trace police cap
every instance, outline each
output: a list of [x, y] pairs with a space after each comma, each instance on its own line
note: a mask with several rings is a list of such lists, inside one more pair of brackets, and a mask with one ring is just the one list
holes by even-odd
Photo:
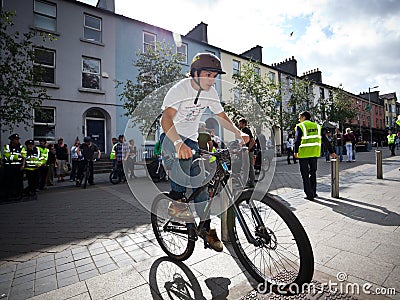
[[14, 133], [15, 134], [13, 134], [9, 136], [9, 140], [20, 139], [20, 136], [19, 135]]
[[34, 145], [34, 140], [29, 139], [31, 140], [27, 140], [25, 143], [26, 147], [27, 146], [31, 144]]

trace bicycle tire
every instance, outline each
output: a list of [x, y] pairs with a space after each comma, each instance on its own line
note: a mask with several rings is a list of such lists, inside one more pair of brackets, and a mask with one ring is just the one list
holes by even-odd
[[261, 246], [256, 246], [248, 242], [239, 223], [236, 219], [233, 207], [229, 207], [227, 223], [229, 236], [235, 252], [243, 265], [253, 278], [259, 282], [266, 284], [267, 292], [271, 291], [280, 294], [290, 295], [302, 292], [303, 284], [309, 283], [312, 279], [314, 271], [314, 259], [311, 245], [307, 235], [303, 227], [291, 210], [280, 201], [269, 195], [260, 196], [254, 195], [253, 191], [249, 190], [244, 192], [236, 201], [237, 206], [243, 215], [246, 222], [253, 237], [262, 241], [263, 238], [256, 235], [256, 229], [254, 225], [254, 217], [249, 209], [248, 200], [252, 199], [265, 225], [263, 232], [269, 231], [271, 238], [268, 244], [266, 238]]
[[[152, 203], [151, 214], [151, 220], [153, 231], [160, 246], [165, 253], [170, 257], [176, 260], [182, 261], [185, 260], [191, 256], [194, 250], [195, 244], [195, 235], [194, 224], [187, 224], [182, 221], [171, 220], [171, 218], [168, 214], [168, 206], [171, 200], [166, 193], [157, 196]], [[181, 233], [164, 230], [164, 226], [168, 225], [169, 223], [168, 229], [172, 229], [181, 230]]]
[[115, 170], [114, 170], [110, 173], [109, 178], [110, 182], [113, 184], [119, 184], [121, 181], [121, 176], [119, 171]]

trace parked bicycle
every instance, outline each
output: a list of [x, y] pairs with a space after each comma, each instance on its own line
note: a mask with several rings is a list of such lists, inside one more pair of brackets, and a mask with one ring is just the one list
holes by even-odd
[[[229, 150], [225, 149], [219, 152], [213, 153], [199, 149], [197, 154], [216, 157], [217, 165], [215, 173], [187, 199], [187, 207], [194, 213], [189, 205], [202, 190], [208, 189], [209, 199], [203, 214], [208, 215], [215, 197], [221, 187], [225, 190], [229, 203], [229, 208], [227, 212], [227, 226], [230, 241], [239, 260], [254, 279], [267, 285], [268, 291], [284, 294], [292, 294], [300, 291], [302, 285], [311, 281], [314, 270], [314, 260], [311, 245], [303, 226], [289, 208], [279, 200], [269, 195], [255, 193], [253, 189], [247, 189], [235, 194], [227, 184], [231, 174], [227, 165], [231, 164]], [[168, 214], [168, 207], [171, 200], [166, 193], [158, 196], [154, 199], [151, 210], [151, 220], [154, 233], [159, 244], [163, 250], [169, 257], [181, 261], [188, 259], [194, 251], [195, 243], [204, 233], [203, 223], [195, 220], [189, 223], [172, 217]], [[210, 247], [204, 238], [204, 247]]]

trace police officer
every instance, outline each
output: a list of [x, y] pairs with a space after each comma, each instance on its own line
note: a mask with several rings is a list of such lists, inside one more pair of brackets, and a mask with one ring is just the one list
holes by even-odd
[[33, 140], [26, 140], [25, 144], [27, 148], [26, 151], [26, 155], [25, 168], [24, 168], [28, 182], [28, 186], [24, 190], [24, 194], [28, 196], [32, 196], [36, 195], [36, 190], [39, 184], [39, 166], [43, 163], [40, 159], [40, 152], [37, 147], [35, 147]]
[[330, 154], [332, 158], [336, 157], [332, 147], [325, 135], [321, 135], [321, 126], [311, 121], [311, 115], [308, 111], [304, 111], [299, 114], [299, 119], [300, 123], [296, 125], [296, 132], [294, 144], [294, 156], [299, 159], [300, 170], [303, 182], [303, 188], [306, 195], [305, 199], [312, 200], [317, 197], [316, 188], [316, 182], [317, 160], [320, 156], [321, 150], [321, 143], [323, 142]]
[[395, 144], [396, 137], [396, 133], [395, 135], [391, 129], [389, 129], [387, 137], [388, 141], [388, 145], [391, 152], [391, 156], [395, 156], [395, 148], [396, 142]]
[[25, 148], [19, 143], [20, 137], [18, 134], [13, 134], [9, 136], [10, 143], [5, 145], [3, 149], [4, 176], [5, 192], [6, 199], [20, 199], [22, 195], [23, 187], [23, 171], [25, 162], [26, 152]]
[[45, 187], [47, 180], [48, 173], [49, 169], [47, 162], [49, 154], [49, 150], [46, 146], [46, 139], [44, 138], [40, 138], [39, 141], [39, 145], [37, 148], [39, 151], [40, 155], [39, 160], [40, 160], [39, 171], [39, 190], [43, 190]]

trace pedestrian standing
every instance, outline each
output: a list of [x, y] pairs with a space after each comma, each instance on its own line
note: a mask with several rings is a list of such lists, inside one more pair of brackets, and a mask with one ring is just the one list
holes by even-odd
[[326, 138], [325, 135], [321, 135], [321, 126], [311, 121], [311, 115], [308, 111], [304, 111], [299, 114], [299, 119], [300, 123], [296, 125], [296, 131], [294, 149], [295, 156], [299, 159], [300, 170], [303, 182], [304, 191], [306, 195], [305, 199], [312, 200], [318, 196], [316, 192], [317, 183], [316, 181], [317, 161], [321, 153], [321, 143], [324, 143], [328, 150], [332, 158], [336, 156], [331, 145]]
[[70, 182], [74, 182], [76, 178], [78, 168], [79, 160], [80, 154], [81, 156], [80, 149], [80, 143], [79, 139], [76, 139], [74, 144], [71, 148], [71, 162], [72, 164], [70, 176]]
[[68, 148], [67, 144], [64, 143], [63, 137], [59, 137], [58, 139], [58, 143], [53, 147], [55, 147], [56, 155], [56, 174], [58, 178], [58, 182], [64, 182], [65, 171], [64, 166], [66, 163], [68, 159]]
[[389, 129], [387, 137], [389, 150], [391, 151], [391, 156], [395, 156], [395, 140], [396, 136], [391, 129]]
[[251, 131], [247, 126], [247, 121], [245, 118], [241, 118], [238, 123], [238, 128], [244, 133], [248, 135], [250, 139], [248, 143], [246, 143], [247, 149], [248, 147], [249, 162], [250, 166], [249, 167], [249, 176], [248, 181], [246, 186], [250, 188], [254, 187], [255, 180], [254, 159], [254, 152], [255, 140]]
[[40, 152], [37, 147], [35, 147], [33, 140], [28, 140], [25, 142], [27, 154], [26, 155], [25, 167], [24, 169], [28, 182], [28, 186], [24, 190], [24, 194], [27, 196], [36, 196], [36, 190], [39, 185], [39, 167], [41, 163], [40, 158]]
[[49, 143], [47, 147], [49, 150], [47, 163], [48, 167], [47, 186], [53, 186], [54, 184], [55, 171], [56, 157], [54, 145], [53, 143]]
[[345, 143], [346, 148], [347, 162], [352, 162], [353, 147], [354, 135], [352, 135], [351, 130], [350, 128], [346, 128], [346, 132], [343, 139]]
[[335, 142], [335, 152], [339, 157], [341, 163], [343, 160], [343, 137], [341, 132], [338, 127], [337, 129], [336, 127], [335, 132], [334, 138]]
[[291, 155], [293, 158], [293, 163], [296, 164], [297, 164], [296, 157], [294, 155], [294, 139], [292, 134], [289, 134], [287, 140], [287, 160], [288, 164], [291, 164], [290, 159]]
[[4, 185], [6, 190], [5, 195], [7, 200], [19, 199], [22, 197], [23, 187], [23, 171], [25, 163], [26, 155], [26, 150], [19, 142], [20, 138], [18, 134], [13, 134], [9, 136], [10, 143], [5, 145], [3, 149], [4, 176], [5, 183]]
[[46, 139], [44, 138], [40, 138], [39, 141], [39, 146], [36, 148], [39, 150], [40, 154], [39, 176], [39, 190], [44, 190], [47, 183], [47, 179], [48, 175], [49, 167], [47, 164], [48, 157], [49, 153], [49, 150], [46, 145]]

